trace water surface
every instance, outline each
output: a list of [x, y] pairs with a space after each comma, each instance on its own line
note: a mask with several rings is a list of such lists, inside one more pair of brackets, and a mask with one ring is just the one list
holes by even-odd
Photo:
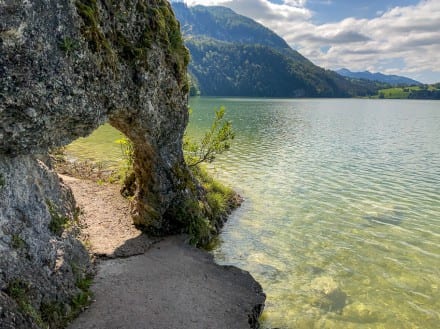
[[216, 260], [222, 264], [232, 264], [247, 270], [261, 283], [267, 295], [267, 302], [263, 318], [264, 327], [273, 328], [440, 328], [440, 103], [431, 101], [343, 100], [285, 100], [196, 98], [191, 101], [193, 115], [189, 131], [194, 134], [211, 120], [213, 107], [226, 105], [228, 118], [233, 121], [237, 136], [231, 151], [220, 158], [212, 169], [218, 178], [238, 189], [247, 201], [233, 214], [220, 237], [221, 243], [214, 251]]
[[103, 167], [113, 169], [117, 169], [124, 158], [123, 151], [120, 144], [117, 141], [125, 136], [107, 123], [98, 128], [89, 136], [85, 138], [79, 138], [75, 141], [66, 147], [66, 152], [68, 160], [73, 161], [88, 161], [102, 164]]

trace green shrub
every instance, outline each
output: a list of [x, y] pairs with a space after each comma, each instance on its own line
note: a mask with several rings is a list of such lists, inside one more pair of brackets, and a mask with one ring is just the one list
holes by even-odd
[[198, 165], [190, 168], [194, 177], [202, 187], [206, 193], [206, 203], [199, 201], [188, 201], [182, 208], [182, 215], [187, 228], [187, 232], [190, 236], [190, 243], [196, 246], [207, 247], [218, 232], [218, 227], [220, 227], [228, 214], [240, 204], [240, 199], [234, 191], [213, 178], [202, 166]]
[[93, 276], [91, 273], [87, 273], [84, 269], [73, 263], [71, 265], [74, 276], [75, 274], [76, 280], [75, 285], [81, 290], [73, 297], [70, 302], [70, 311], [65, 317], [66, 320], [69, 321], [73, 319], [89, 305], [92, 301], [93, 294], [90, 288], [93, 282]]
[[50, 325], [51, 328], [60, 328], [66, 325], [65, 313], [65, 309], [62, 303], [58, 302], [50, 302], [48, 303], [42, 303], [40, 307], [40, 312], [42, 321]]
[[184, 232], [190, 234], [190, 244], [197, 246], [202, 244], [209, 239], [211, 234], [211, 230], [210, 223], [204, 215], [204, 209], [203, 204], [197, 200], [188, 200], [183, 203], [179, 209], [179, 213], [175, 214], [177, 219], [182, 222], [184, 228]]
[[222, 214], [226, 213], [227, 207], [227, 202], [224, 195], [220, 193], [211, 192], [207, 194], [207, 201], [211, 210], [214, 214]]
[[92, 292], [89, 290], [92, 282], [92, 277], [88, 275], [84, 275], [77, 266], [73, 265], [72, 266], [73, 273], [78, 276], [76, 283], [76, 285], [81, 291], [71, 298], [69, 307], [59, 302], [42, 303], [40, 307], [40, 314], [43, 322], [49, 324], [49, 328], [63, 328], [90, 304], [92, 300]]

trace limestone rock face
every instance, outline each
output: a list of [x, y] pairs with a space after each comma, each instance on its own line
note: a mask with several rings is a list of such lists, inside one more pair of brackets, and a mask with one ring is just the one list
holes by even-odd
[[[2, 306], [8, 298], [14, 299], [24, 318], [20, 323], [54, 320], [37, 318], [44, 306], [64, 305], [62, 312], [69, 313], [65, 306], [79, 291], [75, 283], [88, 270], [88, 257], [84, 249], [76, 239], [74, 230], [68, 228], [73, 226], [75, 205], [71, 194], [51, 169], [47, 154], [50, 148], [64, 145], [81, 136], [86, 136], [104, 122], [109, 122], [128, 136], [134, 144], [135, 153], [134, 166], [136, 183], [134, 219], [136, 223], [147, 231], [159, 234], [177, 231], [183, 224], [170, 215], [178, 213], [181, 205], [197, 197], [198, 188], [186, 188], [192, 177], [184, 163], [182, 151], [182, 137], [188, 120], [186, 68], [188, 61], [188, 53], [182, 41], [178, 24], [167, 0], [142, 0], [124, 1], [102, 0], [0, 0], [0, 287], [0, 318], [20, 319], [20, 317], [8, 317], [2, 313], [10, 309]], [[25, 293], [28, 299], [20, 302], [19, 293]], [[31, 326], [11, 323], [11, 327], [18, 328]]]
[[[28, 323], [41, 324], [42, 319], [39, 314], [46, 308], [52, 306], [58, 310], [57, 316], [67, 315], [73, 298], [81, 293], [81, 289], [77, 286], [77, 282], [82, 281], [90, 270], [89, 256], [82, 245], [75, 237], [75, 205], [72, 193], [60, 181], [57, 175], [47, 165], [47, 158], [33, 155], [22, 155], [14, 157], [0, 156], [0, 171], [2, 175], [2, 183], [0, 185], [0, 287], [2, 294], [0, 301], [0, 328], [34, 328]], [[11, 306], [15, 306], [22, 314], [17, 314]], [[47, 314], [50, 318], [53, 314]]]

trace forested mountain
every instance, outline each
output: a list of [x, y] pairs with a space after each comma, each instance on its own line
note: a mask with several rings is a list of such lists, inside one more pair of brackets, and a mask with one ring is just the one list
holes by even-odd
[[217, 6], [210, 7], [198, 6], [188, 8], [182, 3], [174, 3], [173, 8], [177, 16], [182, 25], [182, 30], [185, 35], [192, 35], [203, 36], [224, 41], [255, 44], [262, 44], [279, 49], [291, 49], [284, 40], [269, 29], [257, 23], [251, 19], [237, 14], [229, 8]]
[[358, 72], [353, 72], [345, 68], [341, 68], [343, 69], [336, 70], [337, 73], [343, 76], [351, 78], [362, 79], [373, 81], [381, 82], [389, 84], [392, 86], [404, 86], [421, 85], [421, 82], [406, 77], [395, 75], [387, 75], [380, 73], [372, 73], [368, 71]]
[[172, 3], [177, 18], [180, 22], [186, 45], [190, 51], [192, 59], [189, 66], [192, 81], [198, 86], [202, 95], [219, 96], [254, 96], [277, 97], [342, 97], [375, 95], [378, 89], [376, 83], [345, 78], [332, 71], [321, 68], [315, 65], [296, 51], [290, 48], [283, 39], [267, 28], [249, 18], [237, 14], [230, 9], [223, 7], [210, 7], [200, 6], [188, 7], [182, 3]]

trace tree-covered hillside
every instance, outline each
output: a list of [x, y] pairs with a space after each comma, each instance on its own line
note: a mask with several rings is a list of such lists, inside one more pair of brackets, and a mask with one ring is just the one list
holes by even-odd
[[217, 6], [210, 7], [200, 6], [188, 7], [182, 3], [174, 3], [173, 8], [177, 17], [181, 24], [183, 34], [187, 36], [202, 36], [229, 42], [233, 42], [255, 44], [261, 44], [281, 50], [291, 49], [284, 40], [269, 29], [247, 17], [237, 14], [229, 8]]
[[181, 23], [186, 45], [190, 51], [192, 59], [189, 66], [189, 72], [193, 76], [192, 80], [197, 82], [202, 95], [223, 96], [254, 96], [277, 97], [343, 97], [375, 95], [378, 89], [377, 83], [348, 79], [328, 70], [316, 66], [296, 51], [290, 48], [284, 40], [267, 28], [249, 18], [237, 14], [228, 8], [220, 7], [206, 7], [202, 6], [188, 7], [182, 3], [174, 3], [173, 8], [178, 19]]
[[280, 52], [273, 48], [257, 44], [249, 44], [229, 43], [211, 39], [192, 38], [185, 42], [190, 51], [192, 59], [190, 66], [190, 72], [196, 77], [202, 95], [231, 96], [255, 96], [278, 97], [348, 97], [352, 95], [371, 95], [377, 92], [374, 84], [369, 88], [352, 83], [346, 79], [338, 76], [333, 72], [318, 67], [307, 61], [299, 61]]

